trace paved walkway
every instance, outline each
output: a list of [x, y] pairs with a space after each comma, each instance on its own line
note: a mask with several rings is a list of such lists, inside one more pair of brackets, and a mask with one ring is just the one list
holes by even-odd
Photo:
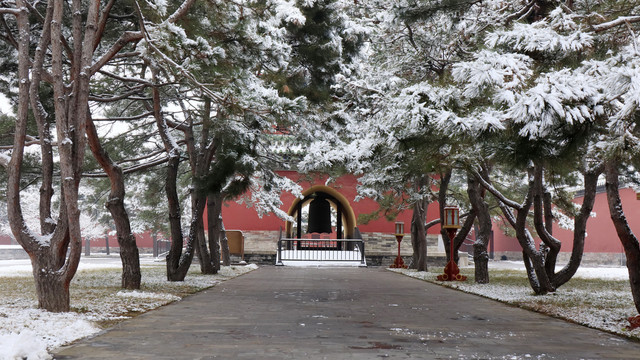
[[414, 359], [640, 359], [640, 345], [615, 336], [435, 285], [377, 268], [310, 268], [264, 267], [257, 270], [175, 303], [124, 322], [95, 337], [59, 351], [55, 359], [371, 359], [377, 358]]

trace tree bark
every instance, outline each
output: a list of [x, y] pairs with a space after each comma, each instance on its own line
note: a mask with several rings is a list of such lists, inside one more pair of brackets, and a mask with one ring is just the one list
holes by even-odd
[[[231, 266], [230, 257], [230, 253], [226, 231], [224, 225], [222, 216], [220, 215], [218, 218], [218, 222], [219, 226], [218, 226], [220, 233], [219, 241], [220, 245], [220, 255], [222, 259], [222, 265], [227, 266]], [[220, 268], [218, 265], [218, 270]]]
[[584, 198], [579, 212], [574, 219], [574, 231], [572, 252], [568, 264], [558, 272], [551, 275], [551, 280], [554, 287], [557, 288], [569, 281], [575, 274], [580, 265], [583, 256], [586, 233], [587, 222], [590, 217], [595, 201], [596, 195], [598, 177], [604, 170], [604, 165], [600, 165], [594, 168], [584, 171]]
[[544, 264], [544, 254], [540, 251], [536, 249], [535, 240], [527, 227], [527, 218], [531, 210], [533, 203], [535, 175], [532, 168], [529, 174], [529, 188], [528, 193], [521, 207], [517, 212], [515, 229], [517, 238], [523, 249], [525, 263], [531, 286], [535, 293], [541, 295], [546, 294], [555, 290], [551, 283]]
[[207, 198], [207, 223], [208, 235], [209, 247], [211, 254], [212, 261], [214, 261], [214, 267], [215, 265], [215, 260], [217, 260], [217, 270], [219, 270], [221, 257], [220, 250], [220, 246], [218, 232], [216, 231], [217, 227], [219, 212], [218, 214], [217, 209], [218, 203], [216, 194], [210, 193]]
[[[170, 249], [166, 258], [167, 277], [168, 281], [183, 281], [187, 273], [193, 259], [194, 251], [194, 237], [189, 237], [187, 241], [187, 247], [183, 255], [182, 249], [184, 241], [181, 219], [181, 210], [177, 187], [178, 174], [179, 168], [181, 151], [176, 142], [172, 140], [166, 120], [163, 116], [161, 110], [160, 93], [157, 85], [152, 87], [153, 107], [153, 113], [159, 133], [168, 155], [167, 170], [165, 185], [165, 190], [168, 202], [169, 220], [171, 239]], [[151, 72], [154, 83], [156, 83], [156, 77], [157, 69], [151, 66]]]
[[114, 221], [116, 230], [118, 243], [120, 248], [120, 256], [122, 264], [122, 273], [121, 286], [125, 289], [140, 289], [141, 283], [141, 273], [139, 257], [139, 251], [137, 247], [135, 235], [131, 231], [130, 220], [124, 204], [124, 199], [126, 194], [122, 169], [112, 161], [108, 154], [101, 145], [93, 120], [89, 118], [87, 122], [87, 137], [90, 148], [95, 158], [101, 166], [109, 178], [111, 186], [109, 195], [105, 206], [110, 212]]
[[[50, 38], [60, 35], [64, 8], [61, 2], [48, 2], [44, 27], [48, 29], [42, 33], [33, 62], [30, 57], [31, 38], [28, 7], [24, 0], [16, 0], [16, 22], [18, 33], [18, 110], [15, 124], [13, 148], [8, 166], [7, 207], [10, 226], [16, 239], [29, 255], [31, 260], [39, 306], [47, 311], [58, 312], [70, 311], [69, 285], [76, 272], [82, 249], [82, 242], [79, 223], [78, 194], [80, 171], [84, 153], [84, 118], [72, 116], [85, 99], [80, 96], [73, 97], [69, 95], [88, 86], [88, 79], [84, 77], [74, 82], [73, 89], [65, 89], [62, 62], [62, 51], [59, 42], [50, 43]], [[44, 242], [29, 230], [23, 216], [20, 198], [20, 181], [30, 104], [37, 107], [34, 112], [39, 131], [42, 153], [43, 168], [40, 207], [41, 233], [51, 240]], [[51, 78], [53, 82], [56, 126], [60, 143], [60, 168], [62, 179], [59, 218], [55, 223], [51, 217], [51, 198], [53, 191], [51, 169], [52, 163], [51, 144], [52, 140], [44, 110], [40, 108], [39, 89], [45, 50], [51, 43]], [[91, 12], [87, 19], [87, 27], [91, 22]], [[79, 39], [77, 52], [83, 48]], [[79, 2], [74, 0], [73, 7], [79, 6]], [[79, 77], [78, 73], [71, 74]]]
[[[440, 175], [440, 185], [438, 194], [439, 212], [439, 218], [444, 220], [444, 207], [446, 206], [448, 186], [452, 175], [451, 169], [448, 169], [446, 173]], [[450, 240], [447, 231], [441, 225], [440, 236], [442, 237], [445, 250], [446, 258], [447, 260], [450, 259]]]
[[[213, 262], [215, 254], [211, 253], [206, 240], [205, 235], [204, 224], [201, 216], [199, 221], [196, 221], [196, 229], [197, 251], [198, 256], [202, 274], [216, 274], [217, 270]], [[197, 203], [206, 203], [205, 197], [203, 197], [199, 199], [198, 198]], [[204, 215], [204, 208], [202, 213]]]
[[[176, 124], [178, 129], [183, 131], [191, 170], [192, 180], [192, 189], [191, 196], [192, 208], [197, 208], [201, 203], [203, 207], [207, 202], [207, 190], [204, 185], [206, 177], [209, 171], [217, 146], [216, 139], [210, 139], [210, 130], [212, 125], [211, 116], [211, 100], [205, 96], [202, 121], [203, 126], [200, 135], [200, 140], [196, 146], [193, 124], [194, 117], [190, 115], [185, 109], [184, 113], [188, 120], [188, 124], [184, 125]], [[219, 256], [211, 253], [212, 250], [208, 247], [205, 237], [203, 214], [202, 213], [196, 218], [191, 218], [192, 226], [195, 226], [195, 247], [200, 265], [202, 274], [215, 274], [219, 269]]]
[[[478, 222], [478, 232], [473, 246], [474, 252], [475, 282], [481, 284], [489, 283], [489, 275], [488, 266], [489, 256], [487, 250], [492, 231], [492, 224], [488, 205], [484, 199], [485, 191], [477, 180], [473, 175], [469, 174], [468, 179], [468, 187], [467, 191], [472, 208], [472, 210], [476, 215]], [[484, 168], [482, 172], [489, 173]]]
[[220, 260], [224, 266], [230, 266], [230, 257], [228, 243], [225, 230], [223, 226], [221, 212], [223, 199], [222, 194], [216, 193], [210, 193], [208, 199], [208, 225], [210, 246], [212, 253], [212, 258], [218, 260], [217, 270], [220, 270]]
[[[413, 261], [411, 267], [419, 271], [427, 271], [427, 250], [426, 217], [426, 213], [429, 203], [429, 198], [424, 197], [414, 203], [413, 208], [411, 224], [411, 241], [413, 249]], [[421, 193], [425, 187], [429, 186], [429, 176], [421, 176], [416, 182], [414, 186], [416, 192]]]
[[618, 236], [623, 246], [625, 252], [632, 296], [636, 309], [640, 314], [640, 244], [637, 238], [629, 226], [622, 207], [622, 203], [619, 192], [619, 173], [618, 169], [619, 163], [615, 160], [609, 160], [605, 166], [607, 198], [611, 217]]

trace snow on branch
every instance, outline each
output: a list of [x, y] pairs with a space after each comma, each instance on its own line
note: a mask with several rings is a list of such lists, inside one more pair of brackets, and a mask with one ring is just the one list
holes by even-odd
[[15, 8], [0, 8], [0, 14], [10, 14], [16, 16], [20, 13], [20, 10]]
[[298, 26], [302, 26], [305, 24], [306, 20], [305, 16], [302, 13], [299, 8], [296, 7], [294, 1], [279, 0], [273, 2], [276, 6], [276, 19]]
[[[169, 158], [167, 157], [163, 157], [158, 159], [157, 159], [144, 163], [134, 165], [127, 168], [123, 169], [123, 174], [128, 174], [133, 173], [144, 170], [168, 162]], [[109, 176], [104, 172], [100, 172], [98, 173], [83, 173], [82, 176], [89, 178], [105, 178]], [[166, 150], [162, 150], [163, 152]]]
[[640, 22], [640, 16], [623, 16], [615, 20], [593, 26], [593, 29], [596, 33], [608, 30], [617, 26], [625, 24]]
[[597, 114], [603, 113], [602, 106], [598, 105], [601, 98], [599, 85], [593, 79], [578, 71], [563, 70], [547, 74], [539, 79], [535, 86], [528, 90], [512, 107], [509, 112], [509, 116], [517, 123], [522, 123], [523, 127], [520, 131], [520, 135], [532, 138], [544, 137], [556, 130], [558, 125], [591, 122]]
[[185, 0], [181, 5], [167, 20], [167, 22], [172, 23], [174, 23], [183, 17], [187, 12], [193, 3], [195, 3], [195, 0]]
[[463, 95], [467, 97], [474, 98], [480, 96], [485, 89], [496, 88], [513, 89], [524, 83], [532, 76], [533, 72], [531, 68], [533, 63], [532, 59], [526, 55], [509, 53], [505, 54], [484, 50], [479, 53], [475, 56], [475, 60], [454, 64], [452, 74], [456, 81], [464, 84], [464, 90]]
[[505, 46], [519, 51], [553, 53], [561, 53], [568, 57], [573, 53], [583, 51], [593, 45], [594, 39], [590, 34], [579, 31], [573, 31], [566, 35], [561, 34], [550, 26], [546, 21], [540, 21], [533, 24], [528, 24], [516, 23], [511, 30], [501, 30], [491, 33], [487, 36], [486, 45], [490, 47]]

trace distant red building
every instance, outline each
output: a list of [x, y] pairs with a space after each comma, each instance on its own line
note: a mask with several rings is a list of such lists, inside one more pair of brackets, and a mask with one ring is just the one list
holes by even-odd
[[[342, 232], [345, 238], [352, 238], [357, 228], [366, 244], [367, 257], [391, 258], [397, 254], [397, 244], [394, 234], [396, 220], [405, 223], [405, 232], [409, 233], [412, 213], [410, 210], [399, 213], [395, 219], [390, 221], [382, 216], [365, 224], [358, 221], [358, 215], [372, 213], [380, 208], [378, 203], [370, 199], [355, 200], [357, 193], [357, 178], [352, 175], [345, 175], [326, 185], [327, 177], [323, 176], [311, 180], [309, 176], [292, 171], [282, 171], [278, 174], [289, 178], [302, 186], [303, 190], [302, 194], [307, 200], [299, 199], [290, 194], [283, 194], [281, 198], [283, 204], [281, 209], [288, 214], [297, 218], [297, 210], [309, 206], [310, 199], [308, 197], [315, 193], [323, 193], [332, 198], [332, 205], [335, 218], [340, 207], [341, 215]], [[269, 215], [259, 218], [254, 210], [236, 202], [227, 202], [222, 211], [225, 229], [241, 230], [245, 238], [245, 254], [275, 254], [281, 228], [285, 237], [296, 237], [298, 227], [296, 222], [286, 222], [273, 215]], [[403, 256], [410, 256], [412, 252], [410, 239], [407, 233], [405, 240], [401, 243]], [[438, 217], [438, 211], [437, 206], [430, 206], [427, 213], [427, 221]], [[429, 231], [433, 246], [437, 246], [437, 238], [439, 231], [439, 227], [433, 227]], [[335, 238], [339, 231], [334, 224], [333, 231], [329, 236]], [[309, 237], [306, 232], [302, 232], [304, 237]], [[302, 227], [306, 227], [306, 220]]]
[[[402, 243], [402, 256], [411, 256], [410, 234], [411, 210], [401, 212], [392, 222], [382, 217], [364, 224], [358, 221], [358, 215], [371, 213], [379, 209], [379, 205], [371, 199], [354, 200], [357, 194], [357, 176], [346, 175], [329, 184], [325, 184], [327, 177], [321, 177], [310, 180], [308, 175], [303, 175], [293, 171], [282, 171], [281, 175], [288, 177], [302, 186], [304, 196], [320, 191], [327, 192], [339, 201], [343, 208], [343, 222], [344, 234], [348, 237], [353, 235], [353, 230], [357, 227], [365, 242], [367, 255], [391, 259], [397, 250], [397, 244], [393, 235], [395, 221], [404, 221], [407, 235]], [[296, 224], [286, 222], [273, 215], [269, 215], [259, 218], [254, 210], [236, 202], [228, 202], [223, 209], [223, 220], [227, 229], [241, 230], [245, 237], [245, 254], [275, 254], [278, 237], [281, 227], [285, 237], [296, 237]], [[589, 219], [585, 244], [584, 262], [619, 265], [624, 257], [621, 245], [614, 230], [610, 217], [605, 193], [600, 191], [597, 195], [593, 211], [595, 216]], [[522, 249], [515, 238], [505, 235], [498, 225], [494, 223], [494, 237], [489, 249], [495, 259], [521, 260]], [[634, 231], [640, 235], [640, 202], [632, 189], [620, 189], [624, 209]], [[560, 262], [567, 260], [571, 251], [572, 231], [561, 228], [554, 224], [554, 235], [562, 241], [562, 249], [559, 258]], [[439, 240], [440, 226], [432, 226], [428, 232], [428, 253], [441, 256], [443, 250], [441, 240]], [[299, 200], [290, 194], [282, 194], [283, 205], [281, 209], [290, 215], [295, 217]], [[434, 202], [428, 208], [426, 222], [438, 218], [438, 203]], [[471, 244], [475, 236], [472, 231], [466, 244]], [[575, 202], [580, 204], [583, 197], [576, 197]], [[471, 252], [471, 246], [461, 248]], [[329, 236], [335, 237], [335, 232]]]

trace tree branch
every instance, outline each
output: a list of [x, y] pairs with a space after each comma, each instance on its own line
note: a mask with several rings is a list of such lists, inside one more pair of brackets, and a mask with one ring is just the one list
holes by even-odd
[[592, 27], [596, 33], [608, 30], [617, 26], [623, 25], [624, 24], [640, 22], [640, 16], [625, 16], [617, 18], [616, 20], [596, 25]]
[[186, 14], [189, 9], [195, 2], [195, 0], [187, 0], [182, 3], [182, 5], [166, 20], [170, 23], [174, 23], [182, 18]]
[[153, 112], [147, 112], [139, 115], [132, 116], [128, 117], [122, 117], [102, 118], [96, 118], [92, 120], [94, 121], [129, 121], [142, 119], [149, 116], [153, 115]]
[[522, 210], [522, 205], [514, 201], [507, 198], [498, 190], [484, 179], [475, 169], [471, 169], [472, 174], [477, 178], [484, 188], [490, 192], [502, 203], [510, 207], [518, 210]]
[[16, 16], [20, 13], [20, 11], [19, 9], [11, 8], [0, 8], [0, 14], [10, 14]]
[[[146, 163], [136, 165], [123, 169], [123, 174], [127, 174], [136, 172], [144, 170], [161, 164], [166, 163], [169, 159], [168, 157], [165, 157]], [[104, 172], [98, 173], [83, 173], [82, 176], [89, 178], [104, 178], [109, 176]]]
[[90, 69], [90, 75], [93, 75], [118, 54], [120, 50], [124, 48], [127, 44], [139, 41], [144, 38], [142, 32], [134, 32], [128, 31], [123, 33], [120, 37], [105, 54], [92, 65]]

